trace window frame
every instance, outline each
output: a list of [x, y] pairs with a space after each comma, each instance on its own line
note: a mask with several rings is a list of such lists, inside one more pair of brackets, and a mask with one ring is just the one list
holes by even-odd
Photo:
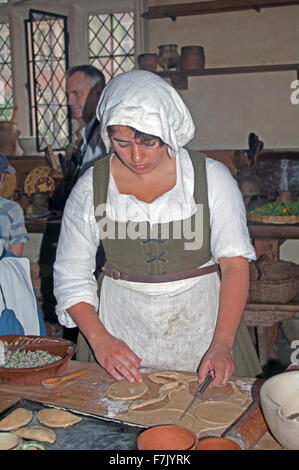
[[[11, 81], [12, 99], [12, 100], [11, 104], [7, 103], [10, 105], [3, 107], [7, 110], [11, 110], [11, 114], [13, 117], [14, 111], [14, 106], [15, 108], [14, 99], [14, 89], [13, 76], [12, 65], [13, 59], [12, 54], [12, 50], [11, 37], [10, 39], [10, 52], [11, 78], [10, 76]], [[8, 19], [6, 22], [3, 18], [3, 20], [0, 20], [0, 25], [8, 25], [8, 32], [10, 36], [10, 25]], [[2, 119], [2, 115], [0, 115], [0, 120], [1, 122], [6, 120], [7, 119]], [[4, 111], [3, 115], [3, 117], [5, 113]], [[0, 5], [1, 7], [1, 3]]]
[[[90, 26], [89, 28], [90, 21], [90, 17], [97, 17], [101, 15], [107, 15], [108, 19], [109, 27], [111, 28], [114, 21], [114, 17], [119, 13], [124, 14], [124, 13], [131, 14], [133, 10], [123, 10], [118, 12], [101, 13], [91, 14], [88, 15], [88, 23], [87, 27], [88, 31], [88, 43], [89, 63], [94, 64], [96, 61], [97, 57], [103, 59], [104, 57], [109, 58], [109, 54], [100, 56], [94, 56], [92, 57], [90, 53]], [[117, 58], [124, 57], [130, 57], [130, 61], [133, 56], [133, 60], [136, 65], [135, 42], [134, 40], [134, 45], [133, 54], [114, 54], [110, 57], [112, 60], [111, 68], [112, 66], [112, 73], [109, 72], [109, 69], [105, 67], [103, 71], [106, 77], [107, 82], [107, 75], [109, 75], [109, 80], [120, 72], [114, 73], [113, 72], [119, 68], [117, 62]], [[134, 35], [135, 39], [135, 21], [133, 21]], [[96, 59], [94, 63], [92, 59]], [[119, 45], [122, 43], [118, 43]], [[134, 10], [133, 14], [134, 16]]]
[[[33, 27], [34, 16], [38, 16], [55, 19], [58, 19], [64, 23], [65, 28], [63, 29], [64, 51], [65, 54], [62, 60], [65, 64], [65, 71], [69, 67], [68, 54], [68, 29], [67, 16], [55, 13], [55, 14], [35, 9], [30, 9], [29, 14], [29, 18], [24, 21], [26, 44], [27, 66], [27, 76], [29, 81], [30, 72], [32, 72], [32, 79], [35, 80], [38, 69], [36, 66], [36, 54], [31, 46], [31, 39], [34, 34]], [[37, 95], [38, 95], [36, 86], [33, 88], [31, 84], [28, 84], [29, 110], [30, 127], [32, 135], [35, 134], [37, 145], [37, 150], [42, 151], [47, 147], [44, 141], [48, 139], [48, 134], [46, 139], [40, 135], [40, 130], [42, 126], [42, 122], [39, 123], [39, 109], [40, 105]], [[72, 134], [71, 125], [71, 121], [68, 108], [66, 111], [66, 118], [64, 124], [64, 128], [69, 140]], [[53, 147], [54, 150], [63, 150], [64, 147], [59, 146], [59, 140], [57, 135], [56, 142], [52, 142], [48, 143]], [[67, 108], [66, 97], [65, 98], [65, 102], [60, 108]], [[32, 57], [29, 57], [29, 50], [31, 50]], [[48, 108], [52, 108], [50, 104]], [[55, 97], [55, 92], [53, 94]]]

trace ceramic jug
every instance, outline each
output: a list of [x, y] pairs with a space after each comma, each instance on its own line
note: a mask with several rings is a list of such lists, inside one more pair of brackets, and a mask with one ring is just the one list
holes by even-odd
[[176, 69], [179, 69], [180, 57], [177, 51], [177, 45], [169, 44], [171, 45], [162, 45], [158, 47], [159, 50], [158, 61], [159, 65], [165, 70]]

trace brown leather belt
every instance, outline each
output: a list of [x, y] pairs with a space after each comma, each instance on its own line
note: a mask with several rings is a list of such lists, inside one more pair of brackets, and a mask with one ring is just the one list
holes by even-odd
[[120, 272], [108, 263], [105, 263], [102, 269], [103, 273], [108, 276], [116, 280], [120, 279], [128, 281], [137, 282], [152, 283], [156, 283], [167, 282], [192, 278], [212, 273], [218, 271], [218, 265], [216, 264], [210, 265], [205, 267], [192, 269], [186, 271], [173, 273], [156, 275], [147, 275], [129, 274]]

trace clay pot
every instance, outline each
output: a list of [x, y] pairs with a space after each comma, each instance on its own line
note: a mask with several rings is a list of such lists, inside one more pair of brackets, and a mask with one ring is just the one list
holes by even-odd
[[177, 45], [169, 44], [171, 45], [162, 45], [158, 47], [159, 50], [158, 61], [159, 65], [165, 70], [176, 69], [179, 69], [180, 57], [177, 51]]
[[10, 344], [16, 341], [24, 342], [22, 345], [22, 349], [31, 351], [42, 350], [47, 351], [51, 354], [62, 356], [60, 360], [40, 366], [28, 368], [12, 368], [0, 367], [0, 384], [23, 385], [39, 385], [41, 381], [47, 378], [60, 376], [64, 372], [76, 350], [76, 346], [73, 342], [59, 338], [45, 337], [29, 335], [2, 335], [1, 340]]
[[185, 46], [181, 48], [181, 55], [180, 66], [181, 70], [188, 70], [203, 69], [205, 65], [205, 59], [204, 48], [200, 46]]
[[2, 121], [0, 124], [0, 152], [7, 156], [20, 156], [24, 154], [19, 144], [18, 139], [20, 135], [20, 131], [18, 129], [17, 123], [13, 121]]
[[143, 53], [145, 54], [140, 54], [138, 57], [138, 65], [139, 69], [148, 71], [155, 72], [158, 64], [158, 58], [157, 54], [151, 53]]
[[241, 450], [240, 446], [234, 441], [233, 440], [221, 437], [216, 437], [210, 436], [212, 437], [207, 437], [200, 439], [197, 445], [196, 449], [199, 450]]
[[196, 434], [192, 431], [182, 426], [174, 425], [158, 425], [150, 428], [140, 434], [138, 438], [138, 450], [195, 450], [198, 442]]
[[34, 193], [32, 196], [33, 210], [34, 214], [40, 214], [47, 213], [48, 211], [48, 197], [46, 192], [37, 192], [39, 193]]

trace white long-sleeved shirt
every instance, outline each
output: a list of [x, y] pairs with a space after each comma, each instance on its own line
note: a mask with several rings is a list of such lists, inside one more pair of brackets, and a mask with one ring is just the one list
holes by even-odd
[[[200, 277], [156, 284], [131, 282], [104, 277], [101, 288], [101, 300], [99, 305], [96, 281], [92, 273], [95, 267], [95, 253], [101, 237], [100, 229], [95, 219], [93, 203], [93, 173], [91, 169], [83, 175], [74, 188], [65, 208], [54, 270], [54, 291], [57, 301], [56, 310], [60, 323], [68, 327], [76, 326], [66, 309], [79, 302], [86, 302], [94, 306], [107, 331], [125, 342], [142, 360], [142, 367], [195, 371], [200, 360], [208, 348], [212, 339], [217, 321], [220, 283], [218, 274], [214, 273]], [[255, 259], [255, 253], [250, 241], [246, 221], [246, 214], [242, 196], [235, 181], [226, 167], [217, 161], [207, 158], [207, 177], [211, 232], [211, 259], [206, 265], [213, 263], [223, 257], [243, 256], [249, 259]], [[194, 178], [194, 171], [188, 152], [182, 148], [176, 161], [177, 177], [176, 185], [169, 191], [148, 204], [140, 201], [133, 195], [120, 194], [110, 172], [107, 199], [109, 216], [116, 221], [124, 211], [132, 216], [129, 220], [165, 223], [177, 219], [190, 217], [196, 209], [193, 198]]]
[[[93, 200], [93, 169], [88, 169], [84, 175], [79, 179], [68, 200], [64, 213], [54, 269], [54, 285], [57, 302], [56, 310], [60, 322], [70, 327], [76, 326], [65, 310], [79, 302], [86, 302], [98, 309], [97, 284], [92, 274], [95, 267], [95, 254], [100, 238], [99, 228], [95, 220]], [[249, 237], [246, 221], [246, 214], [242, 196], [236, 183], [226, 166], [212, 158], [207, 158], [207, 177], [211, 232], [211, 248], [212, 258], [217, 262], [219, 258], [226, 257], [243, 256], [251, 260], [255, 260], [255, 253]], [[129, 212], [135, 215], [135, 220], [147, 220], [150, 216], [152, 224], [156, 222], [158, 217], [160, 222], [168, 222], [171, 214], [172, 221], [175, 214], [169, 209], [174, 201], [178, 209], [178, 199], [185, 208], [189, 202], [190, 212], [186, 217], [192, 214], [195, 209], [193, 198], [194, 177], [192, 164], [188, 153], [184, 150], [181, 154], [181, 158], [177, 160], [177, 183], [175, 187], [149, 204], [139, 201], [135, 196], [120, 194], [111, 175], [108, 190], [108, 200], [112, 213], [110, 213], [111, 218], [117, 218], [117, 208], [127, 206], [135, 208]], [[187, 285], [194, 280], [184, 280]]]

